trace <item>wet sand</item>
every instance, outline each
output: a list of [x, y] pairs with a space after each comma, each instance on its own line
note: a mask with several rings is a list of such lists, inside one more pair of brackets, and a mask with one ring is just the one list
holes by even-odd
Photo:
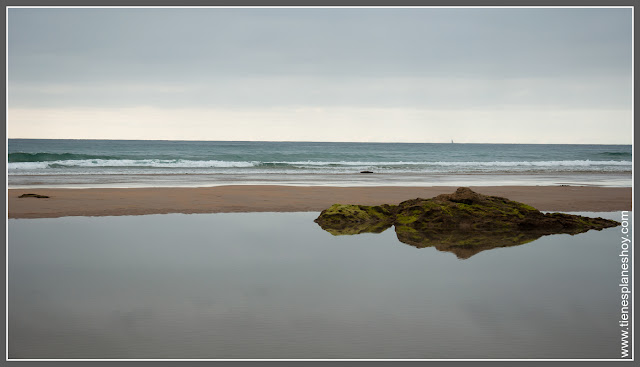
[[[245, 185], [234, 185], [200, 188], [100, 188], [78, 189], [8, 189], [8, 218], [48, 218], [68, 216], [108, 216], [183, 213], [264, 212], [285, 212], [320, 211], [335, 203], [374, 205], [386, 203], [391, 204], [418, 197], [426, 198], [455, 191], [456, 187], [329, 187]], [[624, 210], [631, 210], [631, 188], [560, 186], [483, 186], [470, 188], [482, 194], [500, 196], [526, 203], [544, 211], [587, 211], [600, 212]], [[45, 195], [50, 198], [18, 197], [26, 193]]]

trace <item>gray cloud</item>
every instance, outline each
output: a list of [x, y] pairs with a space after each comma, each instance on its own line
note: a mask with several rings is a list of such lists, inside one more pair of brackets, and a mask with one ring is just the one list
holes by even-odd
[[120, 106], [139, 105], [180, 106], [301, 104], [422, 106], [429, 105], [464, 107], [522, 103], [576, 106], [630, 107], [631, 59], [631, 9], [619, 9], [284, 9], [47, 9], [15, 8], [9, 10], [9, 74], [11, 106]]
[[138, 82], [132, 81], [93, 83], [25, 83], [14, 85], [11, 94], [11, 106], [19, 108], [27, 108], [34, 105], [41, 107], [91, 107], [97, 105], [108, 107], [161, 106], [166, 107], [235, 107], [303, 106], [400, 107], [445, 108], [478, 108], [530, 106], [564, 108], [582, 108], [586, 106], [597, 106], [601, 108], [631, 108], [631, 99], [626, 78], [593, 78], [582, 80], [543, 78], [514, 78], [492, 79], [482, 78], [376, 77], [331, 77], [319, 78], [299, 76], [260, 76], [256, 77], [221, 77], [211, 83]]

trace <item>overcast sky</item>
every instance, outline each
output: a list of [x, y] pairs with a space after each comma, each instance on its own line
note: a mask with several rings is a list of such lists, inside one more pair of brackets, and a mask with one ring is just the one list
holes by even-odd
[[8, 25], [9, 95], [8, 134], [9, 138], [95, 138], [118, 139], [241, 140], [447, 142], [560, 143], [632, 143], [632, 10], [628, 8], [362, 8], [356, 9], [334, 8], [244, 8], [82, 8], [9, 8]]

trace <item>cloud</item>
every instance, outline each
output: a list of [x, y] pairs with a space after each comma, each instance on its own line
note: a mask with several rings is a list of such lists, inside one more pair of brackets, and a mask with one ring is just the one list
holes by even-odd
[[428, 76], [445, 74], [455, 76], [541, 76], [630, 74], [631, 9], [377, 9], [184, 9], [9, 9], [9, 46], [10, 79], [18, 81], [85, 80], [148, 80], [153, 77], [168, 80], [207, 80], [221, 76], [291, 75]]
[[10, 106], [18, 108], [68, 107], [132, 107], [141, 106], [186, 107], [271, 107], [323, 106], [436, 108], [464, 108], [519, 106], [545, 108], [563, 106], [567, 108], [576, 108], [596, 105], [603, 108], [631, 108], [631, 79], [617, 77], [581, 79], [549, 78], [470, 78], [448, 77], [359, 77], [331, 78], [262, 76], [252, 77], [223, 78], [209, 84], [193, 83], [171, 83], [153, 82], [145, 84], [134, 82], [92, 84], [76, 83], [25, 83], [10, 87]]
[[[453, 134], [467, 141], [546, 141], [627, 142], [631, 123], [631, 8], [369, 8], [365, 9], [237, 8], [168, 8], [9, 8], [8, 31], [9, 137], [65, 137], [62, 131], [75, 137], [189, 139], [201, 137], [217, 140], [339, 140], [448, 141]], [[568, 134], [550, 136], [538, 126], [554, 121], [554, 129]]]

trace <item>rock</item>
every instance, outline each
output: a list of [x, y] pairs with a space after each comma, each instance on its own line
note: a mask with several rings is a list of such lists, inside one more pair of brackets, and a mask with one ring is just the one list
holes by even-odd
[[322, 228], [335, 235], [366, 233], [364, 232], [380, 233], [393, 225], [393, 217], [392, 206], [388, 205], [376, 206], [352, 205], [333, 204], [330, 208], [323, 210], [315, 222], [321, 225]]
[[362, 171], [359, 173], [368, 174], [374, 173], [375, 172], [369, 171], [364, 170], [366, 171]]
[[481, 195], [467, 188], [458, 188], [454, 194], [443, 194], [431, 199], [415, 199], [406, 201], [399, 204], [394, 211], [395, 217], [394, 223], [403, 226], [407, 226], [417, 230], [448, 229], [475, 230], [535, 230], [550, 231], [554, 233], [565, 233], [577, 231], [586, 231], [590, 229], [600, 229], [620, 225], [617, 222], [600, 218], [591, 218], [559, 213], [549, 213], [545, 214], [528, 205], [501, 197]]
[[32, 197], [39, 198], [49, 198], [49, 196], [37, 194], [29, 193], [27, 194], [23, 194], [18, 197], [21, 198]]
[[575, 234], [585, 232], [591, 229], [599, 230], [620, 225], [621, 223], [611, 220], [558, 213], [543, 213], [528, 205], [500, 197], [483, 195], [462, 187], [451, 194], [443, 194], [430, 199], [419, 198], [405, 201], [395, 206], [391, 205], [373, 206], [336, 204], [321, 213], [315, 221], [325, 230], [335, 235], [354, 234], [368, 232], [379, 233], [394, 224], [397, 238], [402, 242], [420, 248], [433, 246], [440, 250], [453, 252], [460, 258], [467, 258], [481, 251], [492, 248], [514, 246], [533, 241], [541, 236], [560, 233]]

